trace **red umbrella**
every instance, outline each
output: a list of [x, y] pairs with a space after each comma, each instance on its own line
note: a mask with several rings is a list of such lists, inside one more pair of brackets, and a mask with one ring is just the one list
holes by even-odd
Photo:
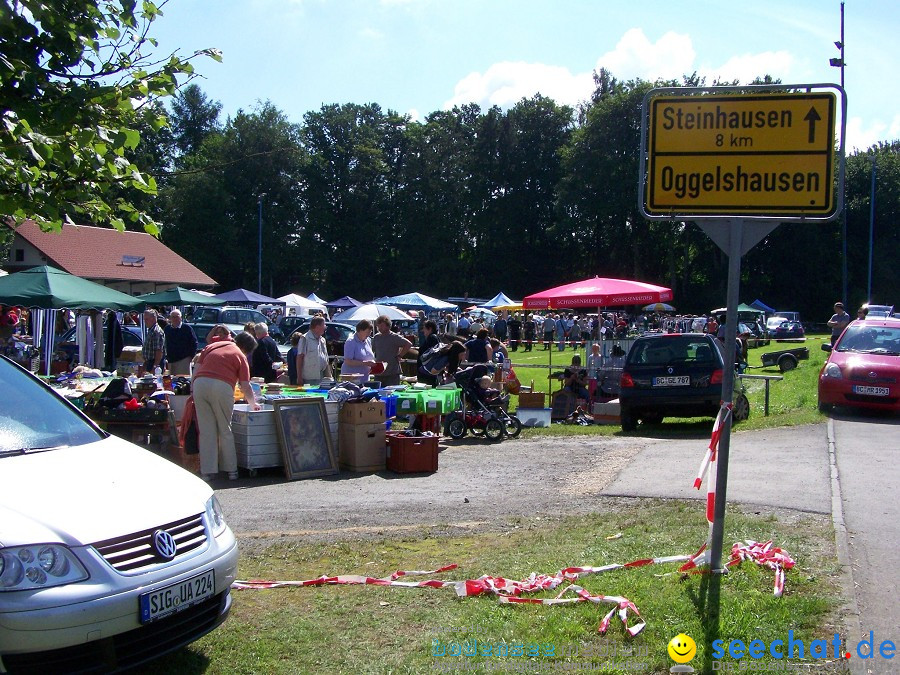
[[587, 307], [601, 307], [631, 305], [642, 305], [673, 300], [672, 289], [636, 281], [595, 277], [553, 288], [525, 297], [523, 301], [523, 309], [545, 309]]

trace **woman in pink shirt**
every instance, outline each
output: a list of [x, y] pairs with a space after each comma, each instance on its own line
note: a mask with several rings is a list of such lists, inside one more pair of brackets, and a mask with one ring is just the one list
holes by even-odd
[[236, 452], [231, 424], [234, 401], [234, 388], [238, 383], [251, 410], [260, 410], [250, 385], [250, 371], [247, 357], [255, 348], [257, 343], [253, 336], [242, 332], [232, 341], [228, 328], [220, 323], [209, 332], [207, 347], [198, 356], [194, 369], [192, 390], [199, 434], [199, 450], [202, 477], [209, 482], [221, 469], [227, 472], [230, 481], [238, 478]]

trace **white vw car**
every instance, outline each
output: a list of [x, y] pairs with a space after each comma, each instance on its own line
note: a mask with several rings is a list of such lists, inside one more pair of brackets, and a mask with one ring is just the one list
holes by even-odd
[[106, 672], [130, 667], [190, 643], [223, 623], [231, 607], [230, 586], [236, 577], [238, 547], [211, 489], [204, 482], [165, 459], [104, 432], [45, 385], [4, 357], [0, 357], [0, 672]]

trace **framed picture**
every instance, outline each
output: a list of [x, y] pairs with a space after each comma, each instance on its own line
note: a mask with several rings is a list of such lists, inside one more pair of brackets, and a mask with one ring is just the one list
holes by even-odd
[[324, 399], [316, 397], [287, 400], [275, 400], [274, 405], [277, 432], [284, 463], [285, 473], [289, 480], [330, 475], [338, 473], [337, 463], [330, 432]]

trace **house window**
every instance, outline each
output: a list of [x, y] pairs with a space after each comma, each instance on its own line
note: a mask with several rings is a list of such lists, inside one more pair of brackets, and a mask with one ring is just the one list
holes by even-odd
[[18, 248], [19, 249], [15, 249], [15, 262], [24, 262], [24, 249]]

